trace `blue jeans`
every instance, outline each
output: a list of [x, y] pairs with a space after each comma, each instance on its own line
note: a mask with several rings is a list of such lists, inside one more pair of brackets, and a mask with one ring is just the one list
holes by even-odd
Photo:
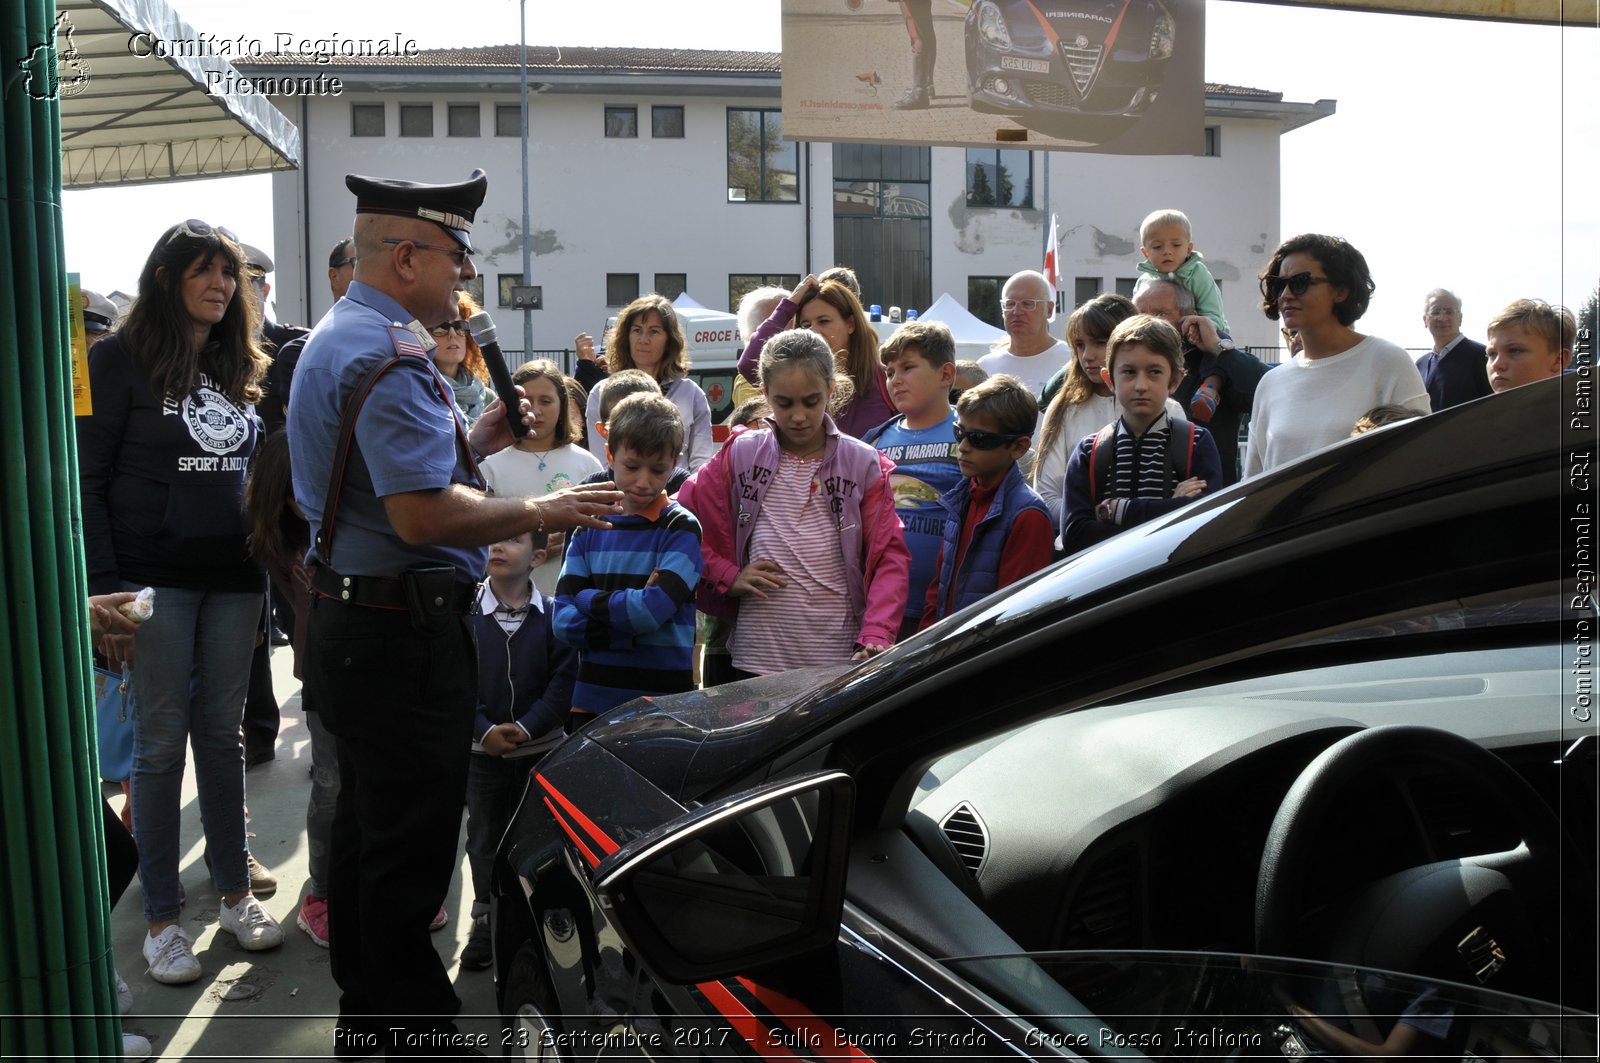
[[542, 758], [537, 756], [506, 759], [486, 754], [474, 753], [470, 758], [466, 798], [467, 814], [467, 837], [466, 846], [474, 894], [471, 912], [474, 917], [489, 912], [492, 893], [492, 868], [498, 847], [527, 788], [530, 773]]
[[135, 697], [133, 770], [131, 784], [134, 837], [138, 847], [144, 914], [148, 923], [178, 918], [180, 905], [178, 863], [180, 850], [181, 797], [186, 737], [194, 752], [200, 812], [216, 888], [225, 895], [249, 889], [248, 857], [244, 816], [244, 766], [240, 732], [262, 599], [260, 592], [215, 592], [186, 588], [157, 588], [154, 615], [137, 630], [132, 680]]

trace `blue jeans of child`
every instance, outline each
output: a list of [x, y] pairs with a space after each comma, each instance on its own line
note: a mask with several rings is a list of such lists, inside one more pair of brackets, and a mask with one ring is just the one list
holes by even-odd
[[471, 915], [488, 914], [492, 890], [492, 867], [498, 846], [526, 790], [530, 773], [541, 758], [537, 756], [505, 758], [475, 752], [470, 759], [466, 799], [467, 813], [467, 833], [466, 846], [474, 894]]
[[194, 753], [200, 812], [217, 890], [227, 895], [249, 889], [248, 856], [244, 818], [244, 763], [240, 731], [262, 598], [259, 592], [216, 592], [187, 588], [157, 588], [154, 615], [141, 625], [135, 639], [132, 675], [135, 710], [131, 799], [145, 919], [150, 923], [178, 918], [180, 906], [179, 871], [181, 803], [186, 738]]

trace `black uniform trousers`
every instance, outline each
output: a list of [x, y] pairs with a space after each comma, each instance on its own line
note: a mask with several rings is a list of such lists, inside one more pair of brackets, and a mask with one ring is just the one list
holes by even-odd
[[445, 1054], [389, 1033], [390, 1026], [415, 1034], [453, 1032], [460, 1001], [430, 940], [429, 923], [445, 898], [456, 866], [477, 692], [477, 657], [469, 623], [462, 617], [447, 617], [441, 635], [419, 635], [406, 612], [351, 605], [318, 596], [311, 605], [303, 668], [305, 702], [338, 739], [341, 786], [332, 829], [329, 904], [332, 972], [341, 990], [340, 1037], [378, 1035], [388, 1057]]

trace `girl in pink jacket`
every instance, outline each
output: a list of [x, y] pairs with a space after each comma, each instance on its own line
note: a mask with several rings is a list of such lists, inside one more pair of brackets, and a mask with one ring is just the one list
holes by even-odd
[[772, 412], [759, 428], [735, 432], [722, 449], [683, 486], [678, 500], [702, 522], [704, 569], [699, 598], [704, 611], [739, 617], [729, 644], [736, 677], [865, 659], [893, 645], [907, 598], [910, 559], [888, 479], [894, 464], [870, 446], [839, 432], [827, 412], [835, 393], [835, 364], [825, 342], [812, 332], [792, 329], [769, 340], [760, 358], [760, 383]]

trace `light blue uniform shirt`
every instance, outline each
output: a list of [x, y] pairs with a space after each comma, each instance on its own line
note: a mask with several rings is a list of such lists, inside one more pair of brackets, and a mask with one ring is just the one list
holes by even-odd
[[326, 563], [342, 574], [392, 576], [416, 566], [451, 565], [468, 581], [480, 580], [486, 572], [487, 548], [405, 544], [391, 526], [380, 498], [386, 495], [479, 482], [460, 443], [452, 394], [427, 357], [406, 357], [380, 377], [359, 414], [337, 511], [332, 560], [320, 557], [314, 543], [323, 518], [330, 469], [346, 400], [370, 369], [396, 352], [389, 326], [408, 323], [412, 315], [388, 295], [360, 282], [352, 282], [347, 293], [313, 329], [296, 368], [287, 417], [295, 498], [311, 526], [314, 541], [307, 560]]

